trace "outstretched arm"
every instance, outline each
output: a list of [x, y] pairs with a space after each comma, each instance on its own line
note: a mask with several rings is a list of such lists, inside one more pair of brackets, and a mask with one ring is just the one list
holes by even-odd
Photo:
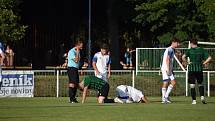
[[87, 93], [88, 87], [89, 86], [85, 87], [84, 86], [82, 97], [82, 104], [85, 102]]
[[97, 65], [96, 67], [96, 62], [93, 62], [92, 64], [94, 71], [95, 69], [96, 75], [99, 75], [100, 73], [98, 70]]
[[112, 65], [108, 64], [108, 80], [111, 76], [111, 66]]
[[149, 103], [148, 98], [147, 100], [146, 96], [144, 96], [140, 99], [146, 103]]

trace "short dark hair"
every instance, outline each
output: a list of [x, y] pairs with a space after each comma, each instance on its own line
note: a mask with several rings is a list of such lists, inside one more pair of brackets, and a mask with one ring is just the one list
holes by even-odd
[[193, 38], [190, 40], [190, 44], [191, 42], [192, 44], [197, 45], [198, 43], [197, 39]]
[[171, 41], [171, 43], [175, 42], [179, 42], [179, 39], [175, 37], [173, 37]]
[[102, 44], [101, 44], [100, 48], [103, 49], [109, 50], [109, 45], [105, 43], [104, 43]]
[[78, 39], [75, 41], [75, 45], [78, 45], [84, 42], [83, 41], [82, 39]]

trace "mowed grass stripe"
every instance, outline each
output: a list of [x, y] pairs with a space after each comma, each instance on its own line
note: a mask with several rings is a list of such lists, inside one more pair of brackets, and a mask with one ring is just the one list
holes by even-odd
[[68, 103], [68, 98], [37, 97], [35, 98], [0, 98], [0, 120], [5, 121], [174, 121], [214, 121], [215, 107], [215, 97], [207, 98], [208, 104], [206, 105], [201, 104], [198, 99], [197, 105], [191, 105], [190, 97], [173, 97], [172, 100], [175, 101], [171, 104], [160, 104], [160, 97], [149, 97], [152, 103], [148, 104], [140, 104], [136, 103], [132, 104], [97, 104], [94, 97], [87, 98], [87, 102], [84, 104], [72, 104]]

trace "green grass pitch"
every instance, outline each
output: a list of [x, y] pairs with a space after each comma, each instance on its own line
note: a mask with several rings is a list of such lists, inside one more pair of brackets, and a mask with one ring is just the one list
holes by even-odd
[[59, 98], [49, 97], [37, 97], [33, 98], [0, 98], [0, 121], [215, 121], [215, 97], [211, 97], [207, 99], [208, 104], [202, 105], [198, 99], [196, 105], [191, 105], [190, 97], [172, 97], [173, 103], [171, 104], [160, 104], [160, 97], [148, 97], [151, 102], [150, 104], [140, 104], [136, 103], [132, 104], [97, 104], [94, 97], [88, 97], [85, 104], [72, 104], [68, 103], [68, 98], [63, 97]]

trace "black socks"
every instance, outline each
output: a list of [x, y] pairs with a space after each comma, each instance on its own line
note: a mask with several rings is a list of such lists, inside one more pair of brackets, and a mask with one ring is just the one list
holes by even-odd
[[200, 96], [204, 96], [204, 86], [200, 85], [202, 86], [199, 86], [199, 90]]
[[69, 87], [69, 93], [70, 101], [73, 101], [75, 98], [77, 90], [77, 88]]
[[195, 88], [191, 88], [191, 94], [192, 100], [196, 100], [196, 92]]
[[114, 99], [104, 99], [104, 103], [114, 103]]

